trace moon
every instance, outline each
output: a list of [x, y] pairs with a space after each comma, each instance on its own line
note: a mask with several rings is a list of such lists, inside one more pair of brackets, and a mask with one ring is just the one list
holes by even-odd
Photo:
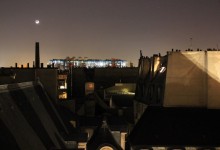
[[40, 21], [39, 20], [35, 20], [35, 24], [38, 24], [36, 25], [40, 24]]

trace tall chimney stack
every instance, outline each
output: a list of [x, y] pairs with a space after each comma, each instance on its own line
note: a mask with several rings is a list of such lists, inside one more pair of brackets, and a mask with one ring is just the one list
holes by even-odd
[[40, 68], [40, 55], [39, 46], [39, 42], [36, 42], [35, 45], [35, 66], [36, 68]]

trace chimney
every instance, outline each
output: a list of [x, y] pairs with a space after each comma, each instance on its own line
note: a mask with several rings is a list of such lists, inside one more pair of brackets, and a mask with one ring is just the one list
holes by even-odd
[[35, 67], [38, 68], [40, 67], [40, 57], [39, 46], [39, 42], [36, 42], [35, 45]]

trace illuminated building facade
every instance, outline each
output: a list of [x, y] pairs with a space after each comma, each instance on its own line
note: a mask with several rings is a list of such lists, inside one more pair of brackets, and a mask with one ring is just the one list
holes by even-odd
[[138, 150], [142, 149], [155, 150], [167, 150], [182, 149], [186, 150], [219, 149], [220, 140], [220, 120], [218, 116], [220, 115], [220, 103], [219, 99], [220, 79], [220, 73], [219, 69], [220, 63], [220, 51], [217, 50], [208, 49], [204, 51], [200, 50], [195, 51], [191, 50], [182, 51], [178, 50], [174, 51], [168, 51], [166, 56], [154, 55], [151, 57], [144, 57], [140, 52], [139, 67], [139, 73], [137, 78], [134, 107], [134, 115], [136, 124], [130, 133], [127, 139], [127, 145], [129, 150]]
[[65, 59], [53, 59], [49, 61], [48, 65], [50, 65], [58, 68], [64, 70], [64, 69], [68, 69], [72, 66], [76, 68], [78, 67], [95, 68], [115, 67], [119, 68], [126, 67], [127, 67], [127, 62], [126, 60], [116, 59], [104, 59], [106, 60], [98, 59], [71, 59], [67, 58]]

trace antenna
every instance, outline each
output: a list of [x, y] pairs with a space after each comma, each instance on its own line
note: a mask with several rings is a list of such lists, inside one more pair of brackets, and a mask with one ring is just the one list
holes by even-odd
[[219, 50], [218, 43], [217, 45], [217, 50]]
[[192, 36], [190, 39], [190, 50], [192, 50]]

